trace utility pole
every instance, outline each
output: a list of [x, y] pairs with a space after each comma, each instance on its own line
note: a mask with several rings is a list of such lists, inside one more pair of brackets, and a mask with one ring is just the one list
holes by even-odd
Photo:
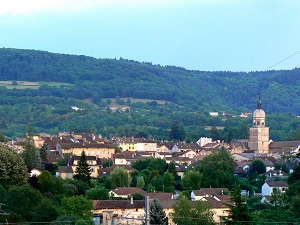
[[150, 209], [149, 196], [145, 196], [145, 225], [150, 225]]

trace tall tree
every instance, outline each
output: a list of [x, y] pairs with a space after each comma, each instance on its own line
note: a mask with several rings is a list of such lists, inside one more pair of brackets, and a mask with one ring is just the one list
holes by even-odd
[[198, 171], [194, 169], [191, 169], [186, 172], [182, 179], [183, 187], [186, 190], [197, 190], [201, 188], [201, 186], [202, 174]]
[[21, 154], [22, 158], [23, 158], [28, 170], [29, 171], [30, 171], [34, 168], [35, 156], [37, 149], [35, 146], [34, 141], [32, 137], [33, 136], [27, 136], [25, 139], [25, 144], [23, 152]]
[[242, 197], [241, 192], [240, 186], [236, 184], [234, 184], [233, 192], [230, 196], [231, 204], [227, 204], [227, 205], [229, 208], [229, 213], [227, 218], [226, 219], [225, 224], [232, 224], [237, 225], [235, 224], [239, 224], [241, 225], [246, 223], [242, 221], [247, 221], [247, 222], [251, 221], [251, 217], [246, 203], [246, 199]]
[[7, 188], [14, 185], [25, 185], [27, 182], [29, 177], [29, 173], [27, 172], [27, 168], [23, 160], [17, 152], [13, 149], [3, 144], [0, 144], [0, 185], [1, 185]]
[[82, 151], [80, 160], [76, 169], [74, 177], [75, 179], [80, 180], [87, 183], [89, 185], [90, 185], [91, 179], [91, 173], [90, 166], [88, 165], [85, 153], [85, 151]]
[[226, 150], [222, 149], [222, 150], [213, 152], [209, 155], [203, 158], [203, 160], [199, 161], [199, 169], [202, 174], [202, 187], [206, 187], [225, 188], [223, 187], [231, 188], [235, 181], [234, 170], [234, 162], [232, 157]]
[[47, 165], [48, 159], [47, 150], [47, 146], [45, 143], [39, 150], [40, 153], [41, 163], [42, 170], [46, 169], [45, 168], [46, 163]]
[[167, 217], [163, 207], [157, 199], [154, 199], [154, 200], [150, 202], [150, 210], [149, 208], [150, 214], [150, 224], [153, 225], [168, 225], [168, 217]]
[[172, 140], [183, 141], [185, 139], [186, 133], [186, 132], [183, 125], [177, 121], [173, 123], [171, 127], [170, 135], [170, 139]]

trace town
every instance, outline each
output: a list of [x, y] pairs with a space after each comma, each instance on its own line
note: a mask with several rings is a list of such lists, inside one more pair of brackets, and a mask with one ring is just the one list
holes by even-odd
[[[196, 143], [188, 143], [184, 141], [170, 141], [128, 137], [115, 137], [108, 139], [96, 134], [86, 133], [62, 132], [56, 135], [43, 133], [36, 135], [28, 133], [26, 138], [20, 138], [16, 141], [10, 141], [2, 144], [22, 156], [30, 173], [29, 184], [43, 194], [45, 198], [52, 198], [60, 193], [51, 189], [51, 185], [55, 186], [53, 178], [60, 179], [66, 182], [64, 187], [68, 197], [77, 196], [93, 201], [92, 208], [87, 217], [80, 215], [75, 219], [80, 220], [92, 218], [96, 224], [110, 225], [115, 224], [141, 224], [155, 219], [160, 220], [159, 224], [192, 224], [183, 221], [181, 217], [186, 216], [185, 221], [194, 218], [194, 224], [198, 224], [205, 218], [210, 224], [240, 221], [253, 221], [249, 211], [240, 212], [237, 216], [233, 212], [234, 207], [239, 207], [237, 200], [236, 192], [244, 199], [248, 199], [247, 204], [254, 211], [260, 211], [254, 205], [269, 209], [279, 205], [286, 209], [286, 205], [282, 202], [290, 184], [295, 190], [297, 181], [294, 169], [298, 170], [300, 141], [273, 141], [269, 139], [269, 129], [265, 115], [260, 98], [257, 103], [257, 108], [253, 113], [253, 124], [250, 130], [250, 139], [233, 140], [229, 143], [206, 137], [200, 137]], [[13, 207], [1, 205], [2, 215], [10, 222], [17, 222], [30, 219], [37, 222], [46, 220], [41, 215], [34, 217], [15, 217], [18, 210], [14, 211]], [[4, 187], [9, 188], [10, 183], [14, 184], [9, 176], [9, 166], [0, 161], [0, 184]], [[161, 216], [150, 214], [155, 207], [161, 207]], [[201, 213], [196, 214], [188, 214], [199, 207], [198, 202], [205, 205], [201, 205]], [[59, 215], [57, 211], [51, 219], [47, 218], [48, 223], [54, 221]], [[6, 202], [13, 197], [1, 197], [0, 201]], [[151, 212], [147, 214], [147, 199]], [[63, 205], [62, 200], [57, 200], [57, 205]], [[83, 213], [78, 204], [76, 210]], [[187, 207], [186, 212], [181, 212], [183, 207]], [[73, 214], [64, 209], [66, 215]], [[210, 212], [210, 216], [206, 216], [205, 212]], [[73, 183], [77, 180], [84, 183]], [[9, 189], [5, 196], [9, 196]]]

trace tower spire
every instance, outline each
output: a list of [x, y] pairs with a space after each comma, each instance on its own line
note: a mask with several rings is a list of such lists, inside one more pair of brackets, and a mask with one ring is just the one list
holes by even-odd
[[257, 109], [262, 109], [261, 95], [259, 92], [259, 99], [257, 105]]

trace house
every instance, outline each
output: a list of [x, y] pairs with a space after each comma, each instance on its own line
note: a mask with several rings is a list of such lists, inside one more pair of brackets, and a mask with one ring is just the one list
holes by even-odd
[[266, 176], [268, 180], [275, 180], [273, 179], [278, 178], [283, 179], [288, 177], [288, 173], [287, 175], [284, 171], [280, 170], [268, 170], [270, 171], [266, 172]]
[[280, 190], [280, 191], [284, 193], [287, 189], [288, 188], [288, 184], [284, 181], [267, 181], [263, 184], [262, 189], [262, 195], [265, 196], [271, 196], [272, 194], [274, 189], [276, 188]]
[[217, 196], [222, 195], [229, 195], [230, 191], [229, 192], [228, 188], [202, 188], [199, 190], [193, 190], [191, 193], [191, 200], [194, 201], [201, 200], [202, 198], [209, 197]]
[[[91, 176], [92, 177], [98, 177], [98, 170], [101, 164], [100, 158], [99, 158], [95, 156], [86, 156], [86, 160], [90, 168]], [[73, 156], [69, 158], [68, 163], [72, 168], [72, 169], [75, 173], [77, 167], [79, 164], [81, 157], [82, 156], [78, 156], [74, 155]]]
[[203, 201], [208, 202], [209, 206], [213, 213], [213, 218], [216, 223], [220, 223], [221, 222], [221, 218], [229, 216], [228, 215], [229, 209], [228, 205], [230, 202], [229, 193], [230, 193], [228, 189], [226, 188], [202, 188], [199, 190], [193, 190], [191, 193], [191, 200], [194, 201]]
[[93, 205], [93, 211], [95, 224], [100, 225], [128, 224], [139, 225], [145, 220], [145, 200], [133, 200], [131, 197], [131, 200], [94, 200]]
[[149, 139], [141, 138], [117, 138], [116, 141], [118, 144], [120, 148], [122, 148], [123, 151], [152, 151], [156, 152], [157, 150], [157, 142], [153, 140]]
[[116, 153], [114, 156], [114, 164], [117, 165], [131, 165], [132, 163], [142, 159], [149, 158], [153, 157], [152, 156], [149, 152], [144, 152], [130, 151], [126, 150], [126, 151], [120, 153]]
[[33, 168], [30, 173], [30, 177], [36, 176], [37, 178], [42, 172], [42, 171], [36, 168]]
[[56, 176], [61, 177], [63, 179], [73, 179], [73, 174], [74, 174], [73, 170], [71, 166], [59, 166], [58, 169], [57, 173], [56, 171]]
[[117, 187], [108, 193], [114, 197], [125, 198], [127, 198], [133, 195], [133, 194], [137, 194], [146, 195], [146, 193], [143, 189], [136, 187]]

